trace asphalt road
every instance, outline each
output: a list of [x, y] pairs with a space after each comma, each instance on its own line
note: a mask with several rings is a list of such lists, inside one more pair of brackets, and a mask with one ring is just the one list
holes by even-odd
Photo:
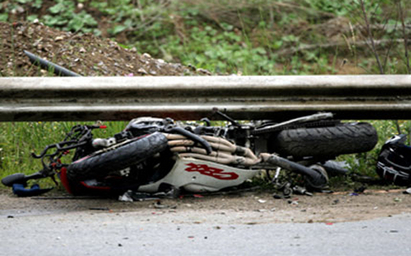
[[[207, 216], [198, 216], [195, 211], [183, 216], [171, 211], [165, 214], [154, 212], [112, 212], [103, 210], [64, 212], [48, 214], [32, 214], [0, 215], [0, 235], [2, 247], [0, 251], [0, 255], [149, 255], [374, 255], [411, 255], [411, 214], [404, 214], [365, 221], [334, 223], [280, 223], [228, 222], [215, 216], [208, 221], [196, 222], [190, 221], [196, 218], [207, 219]], [[231, 221], [237, 216], [231, 216]]]

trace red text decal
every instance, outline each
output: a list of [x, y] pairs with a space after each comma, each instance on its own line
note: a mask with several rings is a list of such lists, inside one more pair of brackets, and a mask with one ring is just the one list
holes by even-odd
[[237, 174], [233, 172], [225, 172], [223, 171], [225, 170], [212, 167], [207, 166], [209, 165], [199, 164], [190, 163], [186, 165], [188, 166], [185, 170], [185, 171], [190, 172], [199, 172], [200, 174], [210, 176], [217, 179], [224, 180], [233, 180], [238, 178], [238, 174]]

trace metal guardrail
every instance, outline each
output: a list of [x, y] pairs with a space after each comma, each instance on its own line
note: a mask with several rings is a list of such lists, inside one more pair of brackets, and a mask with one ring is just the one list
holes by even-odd
[[365, 76], [230, 76], [186, 77], [18, 77], [0, 78], [0, 121], [105, 120], [127, 120], [139, 116], [149, 116], [170, 117], [181, 120], [193, 120], [203, 117], [211, 117], [213, 108], [217, 108], [236, 119], [286, 119], [322, 111], [333, 112], [339, 119], [411, 119], [411, 75], [367, 75]]

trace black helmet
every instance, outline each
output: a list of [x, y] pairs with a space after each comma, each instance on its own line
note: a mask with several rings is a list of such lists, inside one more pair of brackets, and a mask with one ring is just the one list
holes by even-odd
[[380, 177], [385, 180], [401, 186], [409, 186], [411, 183], [411, 147], [406, 145], [405, 146], [406, 137], [405, 133], [400, 135], [395, 136], [390, 139], [386, 141], [382, 148], [378, 158], [377, 167], [377, 172]]

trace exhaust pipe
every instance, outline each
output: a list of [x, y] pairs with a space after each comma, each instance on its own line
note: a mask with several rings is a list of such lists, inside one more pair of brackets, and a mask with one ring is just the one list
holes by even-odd
[[318, 168], [310, 168], [295, 162], [294, 162], [273, 154], [263, 153], [259, 155], [262, 157], [263, 161], [276, 166], [304, 175], [307, 179], [308, 185], [315, 189], [323, 189], [327, 185], [328, 179], [325, 172], [321, 172]]

